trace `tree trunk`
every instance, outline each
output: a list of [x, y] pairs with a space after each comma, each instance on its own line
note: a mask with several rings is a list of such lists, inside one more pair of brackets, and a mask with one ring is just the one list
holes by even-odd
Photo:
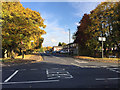
[[14, 56], [14, 52], [12, 48], [10, 50], [10, 57], [11, 59], [15, 59]]

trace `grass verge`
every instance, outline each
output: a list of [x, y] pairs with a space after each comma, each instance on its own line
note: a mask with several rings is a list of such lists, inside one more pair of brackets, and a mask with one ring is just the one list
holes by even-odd
[[4, 58], [0, 59], [0, 64], [1, 62], [3, 66], [10, 65], [14, 65], [25, 64], [32, 63], [39, 62], [43, 60], [41, 56], [42, 55], [24, 55], [24, 59], [22, 59], [22, 56], [18, 56], [14, 58], [16, 59]]
[[78, 59], [82, 59], [92, 61], [105, 62], [116, 63], [120, 63], [120, 58], [96, 58], [84, 56], [74, 56], [74, 58]]

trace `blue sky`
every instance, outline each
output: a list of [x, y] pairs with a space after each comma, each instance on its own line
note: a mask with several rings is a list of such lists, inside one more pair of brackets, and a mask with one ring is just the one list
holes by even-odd
[[43, 29], [48, 33], [44, 35], [43, 34], [44, 39], [43, 46], [54, 46], [58, 45], [59, 42], [63, 42], [68, 43], [69, 39], [68, 29], [72, 30], [71, 31], [71, 42], [73, 41], [72, 38], [73, 33], [76, 32], [77, 27], [78, 23], [81, 20], [82, 16], [86, 13], [88, 13], [92, 10], [96, 8], [95, 7], [99, 4], [101, 3], [99, 2], [21, 2], [25, 8], [29, 8], [40, 13], [43, 18], [45, 19], [44, 23], [47, 25], [46, 29]]

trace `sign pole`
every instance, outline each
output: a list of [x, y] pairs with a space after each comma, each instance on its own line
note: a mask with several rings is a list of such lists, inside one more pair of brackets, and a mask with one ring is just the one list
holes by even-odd
[[102, 41], [102, 59], [103, 57], [103, 39]]
[[101, 41], [102, 41], [102, 55], [101, 55], [103, 59], [104, 55], [103, 45], [103, 41], [106, 41], [106, 38], [104, 37], [99, 37], [98, 40]]

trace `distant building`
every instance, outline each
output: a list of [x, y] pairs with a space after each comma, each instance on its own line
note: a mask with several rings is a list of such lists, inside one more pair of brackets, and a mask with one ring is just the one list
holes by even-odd
[[53, 46], [52, 50], [55, 51], [59, 51], [63, 49], [63, 46]]
[[64, 51], [69, 53], [70, 52], [72, 54], [78, 54], [78, 47], [77, 43], [70, 43], [66, 45], [65, 45], [62, 50], [64, 50]]

